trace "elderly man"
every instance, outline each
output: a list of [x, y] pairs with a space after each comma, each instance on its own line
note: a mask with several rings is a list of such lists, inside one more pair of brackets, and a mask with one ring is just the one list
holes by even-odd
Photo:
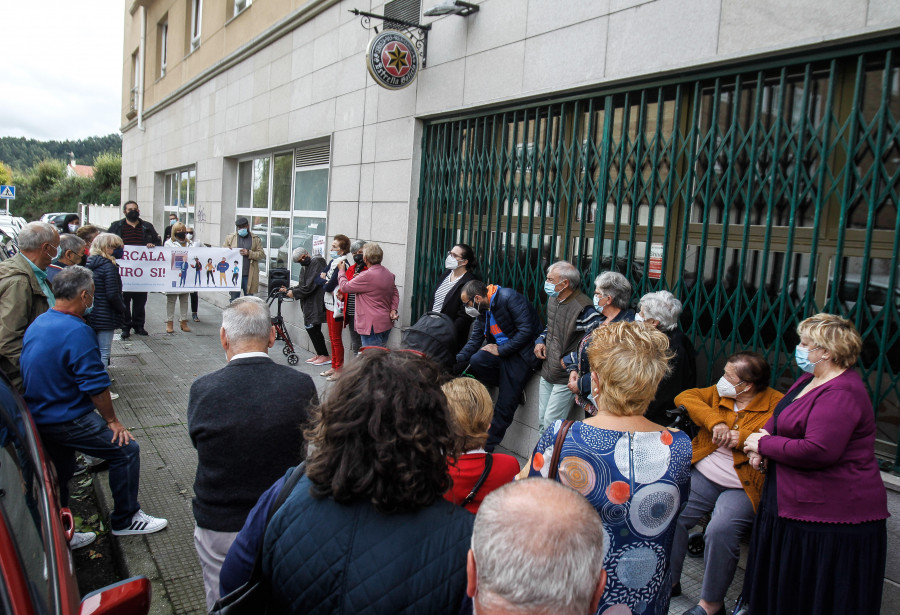
[[73, 265], [80, 265], [84, 255], [85, 241], [76, 235], [67, 233], [60, 235], [59, 252], [58, 256], [55, 260], [51, 262], [46, 271], [48, 280], [52, 283], [56, 274], [64, 268]]
[[223, 247], [230, 248], [239, 248], [243, 261], [241, 265], [241, 291], [233, 292], [229, 293], [232, 301], [241, 296], [241, 292], [245, 295], [254, 295], [258, 292], [259, 280], [259, 261], [265, 258], [266, 254], [262, 247], [261, 239], [250, 231], [248, 218], [241, 216], [235, 220], [236, 232], [229, 235], [224, 242]]
[[25, 388], [25, 398], [44, 445], [57, 470], [62, 506], [67, 506], [69, 481], [73, 474], [76, 450], [109, 461], [109, 482], [114, 504], [109, 525], [116, 536], [153, 533], [167, 527], [167, 520], [149, 516], [141, 510], [137, 499], [140, 471], [140, 457], [138, 444], [116, 416], [109, 393], [110, 379], [100, 357], [95, 333], [82, 317], [92, 307], [94, 291], [91, 270], [78, 266], [71, 266], [58, 273], [54, 281], [56, 305], [38, 317], [25, 333], [21, 362]]
[[568, 372], [560, 361], [563, 357], [577, 348], [585, 333], [597, 325], [602, 318], [594, 307], [592, 300], [581, 291], [581, 275], [573, 265], [566, 261], [558, 261], [548, 268], [544, 289], [548, 296], [547, 311], [547, 326], [535, 342], [534, 351], [536, 357], [544, 361], [540, 375], [539, 431], [543, 431], [556, 420], [565, 420], [573, 404], [574, 394], [568, 387]]
[[[112, 223], [109, 228], [109, 232], [120, 236], [125, 246], [136, 245], [150, 248], [163, 244], [163, 240], [150, 222], [141, 219], [139, 205], [134, 201], [127, 201], [123, 207], [125, 218]], [[148, 296], [147, 292], [130, 292], [122, 292], [127, 311], [127, 321], [123, 327], [121, 337], [126, 340], [130, 335], [131, 328], [138, 335], [149, 335], [144, 327], [146, 319], [145, 307]]]
[[316, 387], [309, 376], [283, 365], [275, 364], [266, 352], [277, 340], [268, 307], [263, 300], [255, 297], [243, 297], [231, 302], [223, 311], [220, 338], [228, 363], [221, 369], [197, 379], [191, 387], [187, 415], [190, 438], [199, 455], [194, 487], [193, 510], [196, 522], [194, 538], [202, 569], [208, 610], [212, 608], [219, 596], [219, 573], [228, 550], [260, 495], [304, 457], [301, 426], [306, 420], [309, 406], [317, 402]]
[[51, 224], [33, 222], [24, 226], [18, 236], [19, 254], [0, 263], [0, 367], [10, 379], [14, 387], [22, 391], [23, 383], [19, 363], [25, 331], [37, 317], [47, 311], [54, 303], [54, 296], [47, 278], [46, 270], [54, 258], [58, 257], [60, 238], [59, 233]]
[[476, 516], [467, 563], [467, 594], [473, 599], [475, 615], [497, 615], [509, 613], [520, 615], [589, 615], [596, 611], [606, 583], [606, 573], [602, 566], [605, 553], [602, 522], [595, 510], [581, 494], [554, 481], [540, 478], [532, 478], [507, 484], [486, 496]]
[[456, 357], [457, 371], [464, 371], [487, 385], [499, 388], [487, 442], [484, 448], [489, 452], [500, 442], [513, 419], [528, 380], [541, 363], [534, 353], [534, 341], [544, 328], [536, 311], [521, 293], [495, 285], [487, 285], [479, 280], [472, 280], [463, 287], [461, 298], [467, 313], [475, 319], [469, 340]]

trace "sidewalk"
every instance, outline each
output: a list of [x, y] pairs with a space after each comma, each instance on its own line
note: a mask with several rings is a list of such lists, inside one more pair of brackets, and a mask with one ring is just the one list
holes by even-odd
[[[222, 310], [203, 298], [201, 292], [200, 323], [189, 322], [192, 332], [165, 334], [165, 297], [159, 294], [150, 294], [147, 305], [147, 337], [133, 335], [127, 340], [115, 339], [112, 351], [113, 391], [121, 395], [114, 405], [120, 420], [131, 430], [141, 447], [141, 480], [139, 498], [142, 508], [150, 515], [168, 518], [169, 524], [165, 530], [152, 535], [113, 538], [126, 575], [147, 575], [153, 586], [152, 614], [202, 615], [206, 613], [203, 585], [199, 562], [193, 544], [192, 488], [196, 469], [196, 453], [189, 440], [186, 415], [189, 391], [194, 379], [225, 366], [225, 355], [219, 340]], [[672, 600], [670, 614], [679, 615], [698, 602], [703, 560], [686, 558], [682, 579], [683, 595]], [[317, 374], [325, 368], [309, 366], [303, 361], [312, 355], [297, 344], [301, 362], [294, 368], [311, 375], [321, 395], [328, 383]], [[111, 503], [106, 471], [96, 475], [95, 485], [101, 509], [107, 516]], [[743, 582], [743, 557], [726, 603], [731, 608]], [[276, 363], [287, 365], [280, 341], [268, 353]], [[227, 298], [209, 296], [211, 300], [223, 305]], [[291, 335], [298, 341], [292, 327]]]

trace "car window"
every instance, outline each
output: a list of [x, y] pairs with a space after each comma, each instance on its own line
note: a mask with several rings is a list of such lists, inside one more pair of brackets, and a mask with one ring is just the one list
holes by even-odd
[[50, 526], [44, 522], [45, 500], [41, 475], [36, 469], [38, 458], [32, 442], [25, 434], [25, 427], [16, 400], [5, 383], [0, 380], [0, 488], [3, 494], [0, 498], [0, 513], [11, 535], [24, 574], [27, 580], [32, 599], [37, 607], [37, 612], [46, 612], [50, 606], [50, 585], [51, 563], [47, 561], [43, 528]]

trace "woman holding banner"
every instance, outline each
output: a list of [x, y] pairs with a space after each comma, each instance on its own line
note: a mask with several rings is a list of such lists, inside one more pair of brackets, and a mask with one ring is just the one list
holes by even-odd
[[[183, 292], [179, 293], [166, 293], [167, 299], [167, 310], [166, 333], [174, 333], [174, 314], [176, 301], [180, 301], [180, 326], [182, 331], [187, 332], [191, 331], [187, 323], [189, 293]], [[165, 242], [164, 246], [175, 248], [186, 248], [191, 244], [187, 239], [187, 230], [185, 225], [180, 222], [176, 222], [171, 228], [171, 234], [169, 239]]]

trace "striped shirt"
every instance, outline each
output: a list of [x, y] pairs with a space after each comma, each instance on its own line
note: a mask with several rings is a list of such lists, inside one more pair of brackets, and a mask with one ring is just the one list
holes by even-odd
[[443, 308], [446, 297], [455, 286], [461, 279], [462, 274], [454, 279], [453, 273], [446, 276], [435, 292], [435, 297], [432, 311], [437, 312], [441, 312]]
[[136, 227], [132, 227], [129, 223], [125, 222], [122, 226], [121, 234], [124, 245], [145, 245], [143, 225], [139, 222]]

